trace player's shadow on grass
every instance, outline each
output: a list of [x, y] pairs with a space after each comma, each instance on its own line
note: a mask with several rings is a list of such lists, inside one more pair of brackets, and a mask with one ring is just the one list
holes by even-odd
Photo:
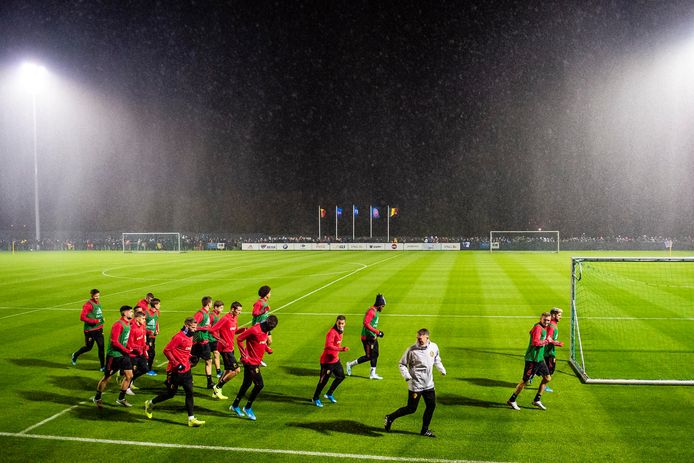
[[449, 394], [443, 394], [441, 395], [437, 395], [437, 402], [443, 405], [461, 406], [465, 406], [487, 408], [509, 408], [504, 402], [492, 402], [473, 398]]
[[43, 390], [34, 390], [30, 391], [19, 391], [19, 394], [26, 400], [37, 402], [47, 402], [72, 406], [76, 404], [81, 400], [88, 400], [83, 398], [70, 395], [62, 395]]
[[294, 396], [273, 392], [263, 390], [261, 396], [263, 400], [266, 398], [270, 401], [277, 402], [295, 403], [308, 405], [312, 405], [310, 400], [310, 396]]
[[498, 356], [508, 357], [513, 358], [521, 358], [524, 356], [520, 353], [511, 353], [505, 350], [480, 349], [472, 348], [468, 348], [456, 347], [452, 349], [463, 352], [464, 352], [467, 357], [471, 359], [478, 358], [488, 358], [489, 355]]
[[457, 380], [468, 382], [478, 386], [491, 387], [514, 388], [517, 384], [517, 383], [486, 378], [456, 378]]
[[286, 423], [287, 426], [312, 430], [325, 435], [330, 435], [333, 433], [341, 433], [358, 435], [368, 437], [381, 437], [385, 432], [383, 428], [370, 426], [364, 424], [353, 420], [338, 420], [334, 421], [328, 421], [306, 422], [301, 423], [295, 422]]
[[22, 367], [31, 367], [59, 369], [65, 369], [70, 367], [69, 362], [61, 363], [48, 361], [43, 359], [31, 358], [14, 358], [8, 360], [17, 366]]
[[[71, 412], [76, 418], [84, 420], [116, 422], [134, 423], [148, 421], [144, 415], [140, 416], [125, 409], [125, 408], [114, 405], [112, 408], [110, 404], [106, 404], [103, 409], [99, 409], [89, 401], [89, 403], [75, 409]], [[170, 422], [174, 424], [179, 424], [174, 422]]]
[[[94, 391], [98, 382], [101, 379], [102, 373], [94, 377], [87, 377], [74, 375], [66, 376], [52, 376], [47, 379], [57, 388], [78, 391]], [[110, 380], [109, 389], [113, 387], [118, 388], [115, 378]]]
[[318, 377], [320, 373], [319, 369], [291, 367], [285, 367], [282, 367], [287, 373], [293, 376], [299, 376]]

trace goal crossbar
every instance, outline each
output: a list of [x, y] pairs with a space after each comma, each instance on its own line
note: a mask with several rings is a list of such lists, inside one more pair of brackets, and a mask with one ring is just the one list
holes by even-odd
[[150, 253], [173, 252], [181, 252], [181, 234], [178, 232], [124, 232], [122, 235], [122, 249], [124, 253], [129, 252]]
[[[511, 243], [524, 242], [529, 245], [525, 250], [521, 246], [510, 246], [511, 250], [518, 251], [549, 252], [560, 252], [560, 232], [557, 230], [491, 230], [489, 236], [489, 248], [490, 252], [504, 250], [504, 248], [501, 244], [500, 236], [505, 235], [510, 238]], [[541, 244], [537, 243], [546, 243], [545, 249], [543, 249]], [[543, 237], [547, 238], [543, 240]]]

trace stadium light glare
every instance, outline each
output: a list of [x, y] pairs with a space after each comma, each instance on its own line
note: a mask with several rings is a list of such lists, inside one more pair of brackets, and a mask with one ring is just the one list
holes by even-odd
[[38, 148], [37, 125], [37, 95], [45, 86], [47, 75], [47, 71], [45, 67], [31, 62], [26, 62], [21, 66], [22, 81], [32, 97], [33, 140], [34, 174], [34, 192], [35, 200], [34, 204], [35, 214], [35, 229], [36, 249], [40, 249], [40, 235], [39, 197], [38, 176]]
[[44, 66], [31, 62], [24, 62], [21, 68], [22, 76], [22, 80], [26, 88], [34, 95], [42, 90], [45, 85], [48, 72]]

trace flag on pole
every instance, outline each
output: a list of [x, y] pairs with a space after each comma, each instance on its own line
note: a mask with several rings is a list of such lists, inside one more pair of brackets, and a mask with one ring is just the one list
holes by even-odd
[[380, 218], [380, 214], [378, 208], [373, 207], [372, 210], [372, 216], [374, 219], [378, 219]]
[[320, 208], [320, 218], [325, 218], [327, 216], [327, 212], [326, 209], [322, 208]]
[[342, 218], [343, 212], [343, 208], [337, 207], [336, 208], [336, 213], [338, 218]]
[[359, 212], [356, 206], [353, 206], [353, 216], [356, 217], [358, 216]]
[[390, 217], [393, 218], [398, 216], [399, 214], [399, 209], [397, 208], [390, 208]]

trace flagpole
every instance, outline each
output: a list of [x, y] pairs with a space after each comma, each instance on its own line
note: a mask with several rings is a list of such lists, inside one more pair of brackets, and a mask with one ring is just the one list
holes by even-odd
[[373, 206], [370, 206], [370, 237], [371, 239], [373, 235], [372, 231], [373, 227]]
[[355, 216], [354, 211], [355, 213], [355, 207], [353, 203], [352, 210], [353, 214], [352, 215], [352, 229], [353, 233], [352, 240], [354, 243], [355, 239]]
[[390, 206], [388, 205], [386, 210], [387, 218], [387, 241], [385, 242], [390, 242], [389, 235], [389, 231], [390, 213]]
[[336, 204], [335, 209], [335, 241], [339, 240], [338, 239], [338, 216], [337, 211], [338, 207]]
[[321, 208], [319, 204], [318, 211], [318, 239], [320, 243], [321, 235]]

